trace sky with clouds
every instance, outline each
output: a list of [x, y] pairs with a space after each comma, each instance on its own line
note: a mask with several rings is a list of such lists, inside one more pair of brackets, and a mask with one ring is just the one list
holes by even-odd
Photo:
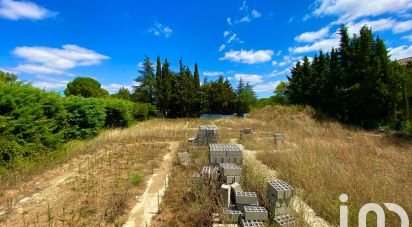
[[159, 1], [114, 0], [86, 1], [72, 0], [67, 2], [44, 0], [0, 0], [0, 27], [1, 31], [0, 54], [0, 70], [17, 73], [22, 80], [31, 82], [37, 87], [51, 90], [62, 91], [67, 83], [77, 76], [87, 76], [95, 78], [102, 83], [103, 87], [113, 93], [121, 87], [131, 88], [145, 54], [155, 60], [156, 56], [167, 57], [173, 68], [177, 69], [178, 60], [182, 57], [184, 63], [192, 67], [197, 61], [201, 76], [214, 81], [220, 74], [226, 77], [235, 85], [240, 78], [248, 82], [253, 86], [259, 97], [269, 97], [279, 82], [285, 80], [291, 66], [305, 55], [312, 56], [320, 49], [327, 51], [338, 44], [339, 37], [336, 32], [340, 24], [345, 23], [349, 28], [350, 33], [355, 33], [364, 25], [370, 26], [377, 35], [384, 39], [393, 60], [412, 56], [412, 0], [317, 0], [289, 1], [257, 0]]

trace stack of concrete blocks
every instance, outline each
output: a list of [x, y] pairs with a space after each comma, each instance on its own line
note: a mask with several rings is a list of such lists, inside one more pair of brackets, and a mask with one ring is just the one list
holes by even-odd
[[180, 164], [186, 167], [190, 166], [190, 154], [187, 152], [181, 152], [177, 154], [179, 159]]
[[265, 227], [264, 223], [262, 221], [258, 221], [256, 220], [250, 221], [243, 219], [242, 218], [241, 225], [243, 227]]
[[276, 216], [273, 220], [276, 227], [297, 227], [297, 225], [294, 219], [291, 215], [287, 214], [283, 214], [283, 215]]
[[203, 166], [202, 170], [200, 174], [203, 179], [211, 179], [215, 180], [219, 179], [220, 175], [219, 171], [219, 167], [215, 166]]
[[252, 133], [252, 129], [250, 128], [244, 128], [240, 130], [240, 139], [244, 138], [244, 136], [249, 135], [253, 134]]
[[242, 212], [238, 210], [232, 209], [226, 209], [224, 213], [224, 222], [227, 223], [239, 223], [240, 220], [242, 215]]
[[220, 171], [220, 176], [224, 183], [227, 184], [232, 184], [236, 182], [239, 183], [241, 183], [241, 177], [242, 171], [241, 167], [234, 163], [219, 163]]
[[267, 197], [269, 206], [269, 210], [271, 218], [274, 217], [281, 215], [288, 214], [288, 207], [292, 198], [294, 193], [294, 189], [288, 184], [285, 182], [281, 180], [278, 180], [274, 181], [268, 182], [267, 189]]
[[241, 186], [238, 182], [234, 182], [236, 183], [231, 184], [231, 186], [233, 194], [235, 194], [237, 192], [243, 192], [243, 190]]
[[249, 206], [258, 206], [258, 200], [256, 192], [234, 192], [234, 197], [236, 204], [237, 208], [241, 211], [245, 213], [244, 207]]
[[197, 133], [196, 141], [199, 146], [205, 146], [211, 143], [217, 143], [218, 141], [218, 131], [217, 127], [213, 126], [209, 126], [201, 125], [203, 126], [199, 126], [198, 135]]
[[209, 144], [209, 160], [210, 164], [212, 164], [216, 165], [220, 163], [234, 163], [240, 165], [242, 164], [242, 151], [234, 144]]
[[268, 212], [265, 207], [259, 206], [244, 206], [244, 219], [250, 221], [267, 221], [268, 219]]

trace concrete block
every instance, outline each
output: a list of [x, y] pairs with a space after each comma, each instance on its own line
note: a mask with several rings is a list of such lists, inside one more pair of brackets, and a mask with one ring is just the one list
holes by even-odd
[[226, 223], [238, 223], [241, 217], [242, 213], [242, 212], [238, 210], [226, 209], [224, 213], [224, 220], [222, 220]]
[[225, 207], [229, 208], [231, 204], [231, 189], [230, 185], [222, 184], [221, 186], [221, 190], [220, 190], [223, 200]]
[[285, 181], [281, 180], [278, 180], [274, 181], [268, 182], [267, 189], [267, 196], [269, 201], [275, 200], [279, 200], [288, 199], [292, 198], [294, 193], [294, 189], [288, 184]]
[[256, 192], [235, 192], [235, 200], [237, 205], [253, 205], [257, 206], [258, 205], [258, 201]]
[[232, 191], [235, 195], [236, 192], [243, 192], [241, 185], [237, 182], [236, 182], [232, 184], [231, 185]]
[[233, 184], [235, 181], [234, 182], [235, 178], [234, 176], [226, 176], [222, 178], [224, 179], [224, 181], [223, 179], [224, 183], [229, 184]]
[[242, 227], [264, 227], [264, 223], [262, 221], [256, 220], [249, 221], [249, 220], [242, 219], [241, 224]]
[[241, 184], [241, 176], [234, 176], [234, 182], [236, 182], [240, 184]]
[[284, 215], [280, 215], [273, 218], [273, 223], [274, 223], [276, 227], [296, 227], [297, 225], [293, 217], [289, 214], [282, 214]]
[[224, 224], [218, 223], [214, 223], [213, 222], [212, 227], [239, 227], [239, 225], [237, 224]]
[[190, 154], [187, 152], [181, 152], [177, 154], [179, 159], [180, 164], [186, 167], [190, 166]]
[[270, 217], [274, 217], [280, 215], [282, 215], [288, 213], [288, 206], [287, 204], [283, 204], [279, 206], [277, 206], [272, 203], [273, 204], [269, 204], [268, 209]]
[[244, 214], [245, 220], [249, 220], [249, 221], [253, 220], [257, 220], [264, 221], [268, 220], [268, 212], [266, 209], [266, 208], [258, 206], [245, 206], [244, 209]]
[[284, 139], [284, 134], [282, 133], [275, 133], [274, 135], [276, 143], [283, 143]]
[[241, 167], [234, 163], [220, 163], [219, 166], [220, 166], [220, 170], [223, 176], [241, 176], [242, 172], [242, 171]]

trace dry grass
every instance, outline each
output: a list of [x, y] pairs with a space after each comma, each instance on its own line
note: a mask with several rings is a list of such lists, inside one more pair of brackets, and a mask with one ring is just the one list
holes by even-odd
[[[193, 174], [200, 171], [201, 167], [207, 163], [206, 149], [189, 149], [193, 159], [198, 161], [192, 161], [192, 165], [188, 168], [181, 166], [176, 159], [170, 176], [169, 188], [165, 194], [160, 213], [157, 215], [152, 223], [152, 226], [212, 226], [212, 213], [221, 213], [222, 209], [221, 202], [217, 190], [217, 183], [204, 181], [198, 183], [198, 184], [192, 181]], [[188, 147], [181, 147], [180, 150], [188, 150]]]
[[[410, 142], [397, 140], [393, 138], [356, 129], [348, 129], [337, 123], [331, 122], [318, 122], [311, 118], [313, 114], [310, 109], [301, 110], [283, 107], [269, 108], [251, 114], [251, 119], [266, 123], [255, 130], [272, 132], [279, 131], [285, 133], [286, 142], [283, 148], [288, 150], [284, 152], [272, 150], [266, 150], [258, 153], [258, 159], [278, 171], [281, 178], [287, 181], [296, 188], [303, 189], [303, 199], [322, 217], [334, 224], [339, 224], [339, 194], [346, 193], [349, 197], [350, 225], [357, 226], [357, 215], [360, 207], [367, 203], [374, 202], [380, 204], [387, 202], [397, 203], [401, 206], [410, 214], [412, 213], [412, 153], [412, 146]], [[387, 211], [386, 220], [388, 226], [399, 226], [399, 219], [393, 214]], [[253, 147], [260, 146], [257, 141], [245, 145]]]
[[7, 209], [8, 213], [0, 216], [0, 226], [22, 226], [28, 224], [61, 226], [59, 225], [80, 226], [97, 226], [101, 225], [118, 226], [125, 222], [128, 209], [136, 202], [136, 195], [141, 195], [146, 185], [141, 183], [136, 186], [137, 182], [131, 180], [137, 172], [142, 175], [144, 181], [153, 173], [153, 169], [157, 168], [168, 150], [170, 141], [185, 141], [195, 130], [187, 129], [187, 119], [179, 120], [153, 120], [141, 123], [127, 129], [120, 129], [105, 131], [95, 138], [88, 141], [69, 144], [65, 149], [66, 155], [58, 163], [54, 163], [36, 175], [22, 175], [21, 179], [30, 178], [29, 182], [21, 180], [7, 186], [3, 184], [0, 190], [0, 211]]

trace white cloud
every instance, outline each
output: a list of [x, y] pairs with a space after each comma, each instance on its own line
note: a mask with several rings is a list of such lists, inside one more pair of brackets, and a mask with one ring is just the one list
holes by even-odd
[[250, 64], [262, 63], [266, 62], [271, 61], [273, 53], [273, 51], [271, 50], [256, 50], [258, 51], [251, 50], [247, 51], [242, 49], [243, 50], [237, 51], [232, 50], [225, 53], [225, 56], [220, 58], [219, 60], [228, 60], [230, 61], [243, 63]]
[[251, 13], [252, 17], [256, 18], [260, 18], [261, 17], [261, 13], [254, 9], [253, 9]]
[[64, 71], [56, 69], [54, 69], [44, 65], [28, 64], [21, 64], [16, 67], [13, 69], [19, 72], [29, 73], [34, 74], [63, 74], [64, 72]]
[[321, 50], [328, 51], [333, 47], [334, 47], [338, 46], [339, 42], [339, 39], [335, 38], [329, 38], [331, 39], [326, 39], [318, 41], [314, 43], [308, 45], [291, 48], [289, 48], [289, 51], [295, 53], [304, 53], [308, 52], [317, 51]]
[[243, 0], [242, 5], [239, 9], [240, 11], [247, 10], [248, 6], [247, 8], [247, 3], [248, 2], [244, 1]]
[[214, 76], [218, 76], [223, 75], [223, 72], [217, 71], [207, 71], [203, 72], [204, 77], [205, 76], [209, 76], [213, 77]]
[[397, 21], [391, 18], [381, 18], [383, 19], [373, 20], [362, 20], [358, 22], [354, 23], [355, 22], [349, 22], [347, 25], [349, 34], [358, 34], [361, 28], [366, 25], [366, 26], [371, 27], [374, 32], [379, 31], [392, 30], [393, 33], [402, 33], [407, 31], [412, 30], [412, 20], [404, 21]]
[[290, 64], [294, 63], [303, 57], [299, 56], [295, 57], [289, 55], [285, 55], [287, 56], [284, 56], [282, 61], [279, 63], [278, 64], [280, 67]]
[[35, 20], [39, 20], [56, 15], [56, 13], [49, 10], [32, 2], [28, 1], [1, 0], [0, 1], [0, 17], [1, 17], [12, 20], [27, 19]]
[[270, 81], [272, 82], [262, 83], [257, 85], [253, 87], [253, 90], [256, 92], [273, 92], [277, 86], [278, 86], [281, 81]]
[[228, 36], [231, 32], [229, 31], [225, 31], [223, 35], [224, 37]]
[[228, 17], [227, 20], [228, 25], [232, 25], [232, 21], [230, 17]]
[[231, 37], [227, 40], [228, 45], [229, 44], [235, 40], [238, 39], [237, 36], [236, 32], [235, 34], [234, 32]]
[[153, 27], [150, 27], [148, 31], [156, 36], [164, 35], [167, 38], [171, 36], [173, 31], [170, 27], [162, 24], [156, 21], [155, 21], [152, 26]]
[[285, 69], [281, 71], [275, 70], [270, 73], [269, 76], [270, 77], [282, 76], [290, 74], [290, 69], [288, 68], [286, 69]]
[[245, 82], [247, 82], [251, 84], [252, 85], [254, 85], [262, 82], [262, 77], [261, 75], [253, 74], [244, 74], [238, 73], [234, 76], [237, 81], [239, 81], [241, 79]]
[[325, 27], [315, 32], [306, 32], [299, 35], [295, 37], [295, 41], [302, 42], [312, 42], [323, 38], [327, 36], [329, 31], [329, 27]]
[[391, 59], [393, 60], [397, 60], [405, 58], [410, 57], [412, 56], [412, 46], [403, 45], [395, 48], [388, 48], [390, 56], [391, 54]]
[[403, 36], [402, 38], [407, 40], [411, 42], [412, 42], [412, 35], [406, 35], [408, 36]]
[[125, 88], [129, 90], [130, 92], [133, 91], [133, 86], [137, 86], [138, 84], [138, 83], [133, 81], [132, 84], [121, 84], [115, 83], [104, 85], [102, 85], [102, 89], [103, 88], [109, 92], [111, 94], [115, 93], [121, 88]]
[[219, 52], [220, 52], [224, 50], [226, 46], [225, 44], [221, 44], [219, 48]]
[[67, 80], [57, 79], [45, 76], [40, 75], [36, 75], [36, 79], [33, 81], [32, 82], [33, 86], [34, 86], [41, 89], [51, 90], [62, 89], [66, 87], [66, 85], [70, 82]]
[[400, 33], [412, 30], [412, 20], [407, 20], [409, 21], [405, 21], [399, 22], [394, 26], [393, 31], [395, 33]]
[[237, 23], [248, 22], [252, 21], [251, 20], [248, 15], [243, 17], [238, 21], [237, 22]]
[[62, 74], [65, 70], [77, 67], [78, 66], [87, 66], [100, 64], [102, 60], [109, 59], [109, 57], [98, 53], [93, 50], [91, 50], [75, 45], [68, 44], [62, 46], [62, 49], [46, 47], [28, 47], [26, 46], [14, 48], [13, 54], [26, 60], [28, 63], [18, 65], [15, 70], [20, 72], [42, 74]]
[[340, 17], [339, 22], [342, 23], [350, 21], [361, 17], [372, 16], [376, 16], [381, 15], [387, 13], [400, 13], [405, 12], [412, 7], [412, 2], [409, 0], [375, 0], [371, 2], [370, 0], [317, 0], [317, 7], [313, 13], [318, 16], [327, 15], [336, 15]]
[[274, 60], [273, 62], [272, 60], [272, 65], [278, 65], [278, 62]]

